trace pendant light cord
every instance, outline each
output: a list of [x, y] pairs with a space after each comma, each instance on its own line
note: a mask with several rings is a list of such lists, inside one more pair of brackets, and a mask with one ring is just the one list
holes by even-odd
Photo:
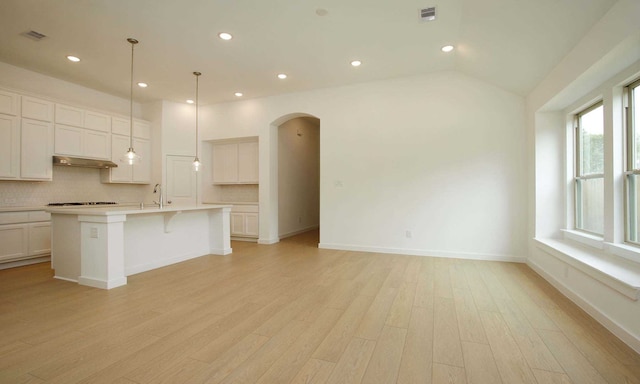
[[131, 72], [130, 95], [130, 148], [133, 148], [133, 97], [134, 65], [134, 47], [137, 42], [137, 40], [131, 38], [127, 40], [131, 43]]
[[196, 71], [196, 123], [196, 158], [198, 158], [199, 151], [198, 138], [199, 140], [198, 119], [198, 106], [199, 86], [199, 79], [200, 73]]

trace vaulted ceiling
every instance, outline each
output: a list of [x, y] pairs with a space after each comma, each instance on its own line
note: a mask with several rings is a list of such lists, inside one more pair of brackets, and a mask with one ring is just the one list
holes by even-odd
[[[0, 5], [0, 61], [123, 97], [129, 98], [131, 45], [125, 39], [132, 36], [141, 42], [135, 48], [135, 81], [148, 82], [148, 89], [134, 89], [134, 100], [141, 102], [162, 99], [182, 102], [195, 96], [194, 71], [200, 71], [200, 103], [205, 104], [236, 100], [235, 92], [241, 91], [245, 99], [448, 70], [457, 70], [523, 96], [528, 94], [616, 1], [608, 0], [313, 0], [1, 0]], [[420, 9], [436, 6], [437, 18], [429, 22], [420, 21]], [[37, 42], [21, 34], [32, 30], [48, 36]], [[220, 32], [232, 33], [233, 39], [225, 41], [217, 37]], [[452, 53], [443, 53], [439, 48], [449, 44], [456, 47]], [[78, 56], [82, 61], [73, 64], [66, 59], [67, 54]], [[363, 61], [356, 69], [349, 64], [353, 60]], [[289, 77], [282, 81], [275, 76], [285, 72]]]

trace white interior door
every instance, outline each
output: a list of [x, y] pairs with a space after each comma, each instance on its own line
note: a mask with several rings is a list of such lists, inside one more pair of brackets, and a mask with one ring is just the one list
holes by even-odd
[[176, 205], [196, 204], [197, 200], [197, 173], [192, 168], [193, 156], [167, 155], [166, 162], [166, 178], [167, 182], [166, 193], [166, 201]]

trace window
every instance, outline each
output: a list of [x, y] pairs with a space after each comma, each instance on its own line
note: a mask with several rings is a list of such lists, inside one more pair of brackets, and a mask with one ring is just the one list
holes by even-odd
[[626, 114], [626, 123], [627, 133], [626, 142], [627, 146], [626, 157], [626, 194], [625, 198], [626, 206], [626, 241], [634, 243], [640, 243], [640, 226], [638, 221], [640, 216], [640, 133], [637, 125], [640, 121], [640, 79], [625, 88], [626, 100], [625, 99]]
[[576, 125], [575, 194], [575, 228], [580, 230], [599, 235], [603, 235], [604, 219], [604, 144], [603, 140], [604, 132], [603, 104], [600, 102], [582, 111], [575, 116]]

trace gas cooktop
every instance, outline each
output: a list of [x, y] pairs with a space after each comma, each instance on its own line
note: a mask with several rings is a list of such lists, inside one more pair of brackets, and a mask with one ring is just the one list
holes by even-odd
[[62, 203], [49, 203], [48, 206], [83, 206], [92, 205], [90, 206], [97, 205], [114, 205], [118, 203], [116, 202], [66, 202]]

